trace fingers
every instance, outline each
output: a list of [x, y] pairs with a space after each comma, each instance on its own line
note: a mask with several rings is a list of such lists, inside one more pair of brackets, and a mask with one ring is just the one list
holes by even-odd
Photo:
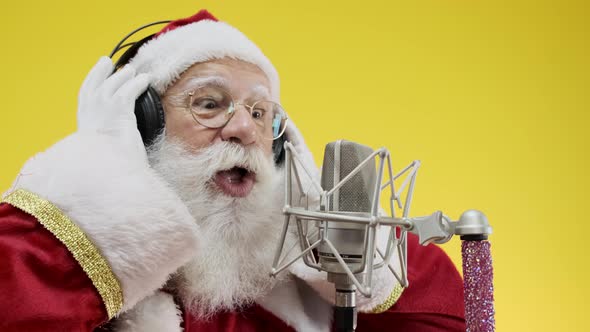
[[113, 69], [113, 65], [112, 60], [108, 57], [102, 56], [99, 60], [89, 72], [86, 77], [80, 89], [80, 95], [86, 94], [87, 92], [92, 91], [98, 88], [106, 79], [111, 73]]
[[106, 80], [100, 88], [102, 90], [101, 94], [104, 96], [113, 96], [123, 85], [129, 81], [134, 77], [136, 72], [134, 67], [127, 65], [120, 70], [115, 73]]
[[287, 140], [291, 141], [291, 143], [295, 146], [299, 146], [297, 145], [302, 144], [303, 138], [302, 134], [300, 132], [293, 122], [287, 122], [285, 131], [284, 135], [286, 135]]
[[86, 94], [93, 91], [101, 90], [101, 95], [106, 96], [128, 96], [136, 99], [142, 92], [146, 90], [149, 83], [149, 75], [145, 74], [136, 75], [136, 71], [134, 67], [127, 65], [122, 69], [111, 75], [113, 68], [112, 59], [103, 55], [90, 71], [82, 84], [80, 91], [80, 95]]
[[140, 74], [124, 83], [115, 94], [115, 97], [120, 97], [131, 98], [134, 100], [138, 98], [147, 88], [150, 82], [151, 78], [150, 74]]

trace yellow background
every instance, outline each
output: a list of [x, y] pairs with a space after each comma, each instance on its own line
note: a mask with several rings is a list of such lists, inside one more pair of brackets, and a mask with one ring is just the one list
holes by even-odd
[[[491, 239], [494, 259], [497, 331], [586, 331], [589, 293], [588, 252], [585, 241], [589, 237], [587, 191], [590, 186], [588, 171], [589, 51], [590, 12], [586, 1], [478, 1], [456, 0], [379, 1], [118, 1], [3, 1], [1, 7], [1, 95], [0, 140], [2, 144], [0, 188], [7, 189], [27, 158], [44, 149], [74, 130], [78, 86], [100, 55], [107, 54], [122, 36], [139, 25], [156, 20], [188, 16], [203, 7], [239, 28], [255, 41], [275, 64], [282, 78], [282, 102], [305, 135], [319, 165], [325, 143], [344, 137], [374, 147], [389, 147], [398, 168], [414, 159], [422, 160], [412, 215], [425, 215], [439, 208], [455, 219], [467, 208], [483, 209], [495, 229]], [[442, 246], [460, 267], [460, 241], [456, 239]]]

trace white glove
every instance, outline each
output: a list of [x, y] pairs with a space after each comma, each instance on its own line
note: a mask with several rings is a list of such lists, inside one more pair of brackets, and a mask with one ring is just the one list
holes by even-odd
[[[307, 195], [308, 201], [306, 204], [310, 204], [310, 208], [317, 205], [319, 206], [320, 192], [318, 192], [312, 184], [312, 180], [320, 184], [320, 173], [318, 167], [316, 166], [314, 158], [306, 144], [301, 133], [292, 121], [288, 121], [285, 133], [287, 140], [291, 142], [293, 145], [301, 163], [295, 163], [297, 170], [298, 168], [299, 177], [302, 187], [302, 192], [295, 191], [295, 202], [302, 203], [304, 202], [299, 202], [302, 194]], [[309, 176], [299, 165], [303, 165], [310, 173]], [[294, 185], [297, 183], [294, 179]]]
[[190, 212], [176, 193], [157, 172], [150, 168], [142, 141], [136, 125], [134, 111], [135, 99], [149, 84], [149, 76], [136, 74], [135, 69], [129, 66], [110, 76], [114, 66], [109, 58], [103, 56], [89, 73], [80, 90], [78, 114], [78, 131], [65, 138], [27, 162], [21, 171], [22, 177], [13, 185], [14, 190], [23, 189], [34, 193], [50, 202], [79, 227], [103, 256], [121, 286], [123, 297], [123, 311], [130, 309], [139, 301], [164, 285], [171, 274], [190, 260], [194, 252], [200, 249], [199, 230]]
[[318, 181], [320, 178], [318, 169], [316, 165], [313, 157], [303, 138], [303, 136], [297, 127], [296, 127], [294, 122], [289, 120], [285, 129], [285, 133], [287, 140], [291, 142], [300, 157], [302, 162], [312, 173], [313, 178]]
[[135, 101], [139, 95], [147, 89], [151, 77], [147, 74], [140, 74], [136, 76], [136, 69], [129, 64], [111, 76], [114, 65], [109, 57], [101, 57], [98, 62], [91, 70], [81, 86], [78, 99], [78, 132], [85, 133], [102, 134], [116, 140], [116, 145], [125, 149], [125, 153], [131, 154], [130, 159], [139, 160], [147, 164], [147, 155], [137, 127], [134, 111]]

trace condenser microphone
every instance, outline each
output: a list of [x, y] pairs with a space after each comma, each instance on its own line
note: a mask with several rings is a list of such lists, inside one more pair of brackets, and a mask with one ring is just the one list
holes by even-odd
[[[325, 212], [345, 216], [370, 217], [374, 199], [374, 189], [376, 185], [377, 177], [374, 158], [369, 158], [374, 152], [372, 148], [356, 143], [344, 140], [340, 140], [326, 145], [321, 176], [321, 185], [324, 190], [334, 192], [320, 209]], [[356, 325], [355, 286], [327, 243], [318, 245], [319, 263], [324, 271], [328, 271], [328, 280], [334, 284], [336, 289], [336, 296], [334, 316], [337, 331], [354, 331]], [[339, 222], [335, 221], [327, 224], [326, 237], [337, 250], [348, 267], [352, 271], [357, 271], [355, 275], [359, 280], [365, 280], [365, 271], [359, 271], [361, 267], [365, 250], [366, 225], [343, 221]], [[355, 174], [350, 173], [356, 170]]]
[[[401, 287], [408, 287], [407, 242], [407, 232], [415, 233], [421, 245], [448, 242], [453, 235], [460, 235], [465, 242], [463, 248], [463, 259], [464, 275], [469, 277], [465, 283], [465, 304], [468, 330], [494, 331], [494, 322], [491, 259], [487, 237], [492, 231], [484, 215], [479, 211], [471, 210], [462, 215], [459, 221], [452, 221], [439, 210], [428, 216], [410, 217], [409, 212], [420, 162], [415, 160], [396, 174], [393, 170], [389, 151], [384, 148], [375, 150], [356, 143], [342, 140], [330, 143], [326, 146], [320, 184], [315, 176], [314, 169], [308, 169], [294, 146], [289, 142], [285, 142], [285, 204], [283, 208], [285, 219], [270, 275], [275, 276], [300, 259], [310, 268], [327, 272], [328, 281], [335, 285], [336, 292], [334, 312], [334, 326], [337, 331], [354, 331], [356, 324], [356, 291], [366, 297], [372, 297], [372, 275], [378, 269], [387, 267]], [[383, 191], [389, 191], [390, 212], [386, 215], [379, 213]], [[285, 248], [287, 234], [295, 228], [298, 241], [289, 249]], [[384, 247], [377, 247], [377, 231], [389, 231]], [[298, 246], [302, 250], [295, 256], [291, 255], [291, 250]], [[401, 211], [401, 216], [396, 216], [394, 202]], [[400, 270], [390, 262], [394, 256]], [[405, 199], [400, 199], [405, 190]], [[315, 203], [319, 198], [319, 209]], [[313, 206], [309, 204], [311, 198]]]

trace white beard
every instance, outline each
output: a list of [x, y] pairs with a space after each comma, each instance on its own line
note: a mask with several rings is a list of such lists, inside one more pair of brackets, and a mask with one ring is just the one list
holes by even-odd
[[[252, 303], [256, 299], [268, 293], [277, 281], [269, 276], [284, 217], [282, 213], [284, 176], [274, 165], [272, 158], [259, 149], [247, 148], [234, 143], [222, 142], [192, 153], [181, 144], [163, 136], [151, 147], [148, 154], [151, 165], [176, 191], [187, 206], [200, 227], [203, 251], [195, 253], [193, 259], [172, 277], [170, 285], [181, 298], [188, 311], [201, 318], [207, 318], [220, 311], [235, 310]], [[241, 198], [226, 196], [211, 182], [217, 171], [242, 166], [256, 173], [256, 183], [248, 196]]]

